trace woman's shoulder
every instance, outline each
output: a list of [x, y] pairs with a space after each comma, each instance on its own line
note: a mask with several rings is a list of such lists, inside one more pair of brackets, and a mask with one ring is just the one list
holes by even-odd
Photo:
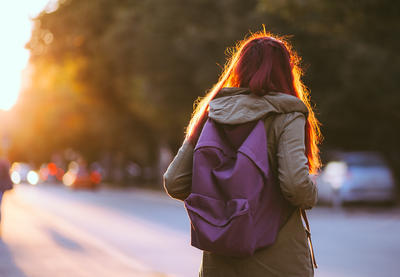
[[279, 129], [283, 129], [287, 127], [290, 127], [291, 123], [296, 122], [300, 122], [305, 124], [306, 120], [306, 114], [302, 112], [298, 111], [292, 111], [294, 112], [281, 113], [273, 115], [275, 116], [268, 117], [264, 119], [265, 124], [270, 124]]
[[302, 100], [295, 96], [280, 92], [271, 92], [263, 96], [263, 99], [269, 103], [270, 105], [274, 106], [278, 113], [286, 114], [287, 113], [294, 113], [298, 112], [302, 113], [306, 115], [308, 114], [308, 110], [306, 106]]
[[291, 130], [299, 132], [302, 131], [298, 128], [304, 128], [306, 120], [305, 114], [301, 112], [290, 112], [284, 113], [276, 114], [270, 117], [264, 118], [264, 125], [266, 129], [269, 141], [273, 141], [276, 142], [280, 139], [282, 134]]

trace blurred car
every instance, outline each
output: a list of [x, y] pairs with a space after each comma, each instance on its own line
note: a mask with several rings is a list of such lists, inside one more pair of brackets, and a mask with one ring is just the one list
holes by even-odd
[[319, 203], [329, 203], [338, 206], [345, 203], [356, 202], [383, 202], [393, 204], [396, 202], [396, 187], [394, 178], [391, 170], [381, 154], [374, 152], [345, 152], [341, 153], [337, 153], [335, 158], [327, 164], [317, 179]]
[[28, 183], [28, 174], [32, 169], [30, 165], [26, 163], [18, 162], [14, 162], [11, 167], [10, 170], [10, 172], [11, 178], [14, 184], [27, 183]]
[[75, 181], [72, 183], [71, 188], [74, 189], [89, 189], [94, 190], [98, 188], [98, 184], [92, 180], [91, 175], [87, 172], [86, 172], [80, 171], [82, 172], [78, 172], [78, 174], [76, 177]]
[[72, 189], [89, 189], [93, 190], [97, 189], [102, 177], [100, 175], [97, 171], [91, 171], [87, 170], [86, 164], [82, 162], [79, 163], [74, 161], [70, 163], [68, 171], [64, 175], [62, 179], [64, 184]]
[[59, 184], [62, 179], [64, 175], [64, 169], [58, 166], [55, 163], [51, 162], [49, 163], [45, 163], [40, 166], [39, 172], [40, 180], [43, 182], [45, 182], [53, 184]]

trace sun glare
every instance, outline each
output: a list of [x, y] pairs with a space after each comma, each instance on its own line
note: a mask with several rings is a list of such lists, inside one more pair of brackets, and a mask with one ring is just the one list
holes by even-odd
[[53, 9], [57, 4], [56, 0], [16, 0], [12, 1], [0, 1], [0, 33], [2, 37], [0, 45], [0, 110], [10, 110], [16, 102], [20, 91], [24, 84], [22, 82], [22, 73], [27, 64], [29, 57], [29, 52], [24, 47], [30, 38], [32, 23], [30, 18], [34, 17], [47, 6], [48, 8]]

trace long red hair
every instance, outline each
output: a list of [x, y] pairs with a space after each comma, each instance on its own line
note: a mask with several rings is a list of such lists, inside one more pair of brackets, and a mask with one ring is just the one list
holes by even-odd
[[195, 108], [188, 126], [186, 130], [186, 139], [192, 140], [192, 135], [199, 132], [203, 125], [204, 121], [208, 114], [209, 103], [223, 87], [248, 87], [254, 93], [261, 96], [273, 91], [286, 93], [297, 97], [303, 101], [309, 112], [305, 128], [306, 134], [305, 140], [306, 152], [310, 173], [316, 173], [321, 166], [318, 145], [321, 139], [319, 123], [314, 114], [309, 98], [309, 92], [306, 87], [301, 81], [301, 77], [303, 73], [300, 67], [300, 58], [290, 45], [286, 39], [268, 33], [264, 30], [253, 34], [240, 42], [228, 52], [230, 56], [218, 81], [206, 95], [202, 98], [198, 98], [195, 102]]

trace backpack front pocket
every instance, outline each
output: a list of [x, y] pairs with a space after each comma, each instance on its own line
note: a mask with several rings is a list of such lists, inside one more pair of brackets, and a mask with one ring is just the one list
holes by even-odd
[[192, 245], [201, 249], [220, 254], [235, 256], [246, 256], [251, 255], [254, 251], [255, 243], [255, 239], [252, 235], [252, 219], [250, 213], [249, 204], [247, 199], [231, 199], [227, 201], [216, 199], [195, 193], [191, 193], [185, 201], [185, 206], [191, 221], [192, 233]]

